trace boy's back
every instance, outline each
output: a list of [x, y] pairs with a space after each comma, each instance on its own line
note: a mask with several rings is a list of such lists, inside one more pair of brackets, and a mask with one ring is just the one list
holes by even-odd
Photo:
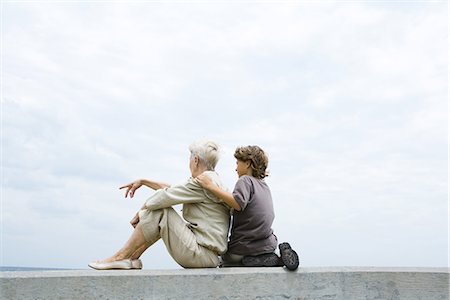
[[233, 218], [233, 222], [230, 239], [228, 246], [228, 251], [235, 254], [244, 255], [253, 255], [272, 252], [276, 249], [277, 243], [277, 239], [271, 227], [274, 219], [274, 212], [272, 199], [270, 189], [264, 180], [245, 175], [239, 178], [232, 195], [241, 208], [241, 211], [234, 211]]

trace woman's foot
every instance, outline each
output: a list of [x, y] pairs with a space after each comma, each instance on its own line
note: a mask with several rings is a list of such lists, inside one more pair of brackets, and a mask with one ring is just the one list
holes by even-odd
[[98, 261], [89, 263], [88, 266], [94, 269], [99, 270], [123, 269], [127, 270], [132, 269], [132, 263], [131, 259], [122, 259], [124, 260], [119, 260], [107, 262], [103, 261]]
[[110, 258], [111, 259], [106, 259], [101, 261], [97, 261], [89, 263], [88, 266], [94, 269], [99, 270], [124, 269], [126, 270], [133, 269], [142, 269], [143, 265], [142, 266], [142, 261], [139, 259], [128, 259], [114, 260]]
[[143, 267], [142, 261], [139, 259], [132, 259], [131, 261], [132, 269], [142, 269]]

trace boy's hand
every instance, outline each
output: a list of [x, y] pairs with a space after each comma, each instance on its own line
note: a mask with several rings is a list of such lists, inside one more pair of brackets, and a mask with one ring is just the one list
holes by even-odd
[[208, 176], [204, 173], [203, 173], [196, 177], [196, 181], [204, 188], [210, 190], [214, 187], [215, 184], [214, 183], [210, 178], [209, 176]]

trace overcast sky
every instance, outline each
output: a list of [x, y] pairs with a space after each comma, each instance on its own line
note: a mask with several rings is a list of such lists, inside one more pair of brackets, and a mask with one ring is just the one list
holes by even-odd
[[[233, 152], [237, 146], [255, 144], [266, 150], [270, 158], [268, 183], [272, 190], [276, 216], [273, 228], [280, 242], [287, 241], [299, 252], [302, 266], [419, 266], [446, 267], [448, 260], [448, 1], [307, 1], [303, 2], [213, 1], [138, 1], [130, 3], [119, 1], [2, 1], [2, 100], [1, 265], [8, 266], [87, 268], [87, 262], [111, 256], [126, 240], [133, 230], [128, 222], [152, 193], [150, 189], [140, 189], [133, 200], [125, 199], [119, 187], [141, 177], [172, 183], [181, 183], [190, 176], [188, 165], [190, 142], [201, 139], [213, 139], [222, 146], [222, 156], [217, 169], [227, 187], [232, 190], [237, 179]], [[158, 242], [142, 256], [145, 269], [181, 268], [167, 255], [163, 242]]]

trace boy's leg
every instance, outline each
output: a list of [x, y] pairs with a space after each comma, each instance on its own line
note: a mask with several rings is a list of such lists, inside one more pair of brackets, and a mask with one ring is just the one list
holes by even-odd
[[244, 257], [243, 255], [239, 255], [226, 252], [222, 257], [222, 267], [243, 267], [242, 260]]
[[292, 270], [292, 271], [297, 269], [299, 265], [299, 258], [297, 253], [291, 247], [289, 243], [285, 242], [279, 245], [280, 254], [284, 265], [285, 265], [287, 269]]
[[279, 267], [283, 266], [283, 263], [280, 257], [273, 252], [272, 253], [268, 253], [256, 255], [251, 255], [245, 256], [242, 260], [242, 262], [243, 266], [250, 267]]

